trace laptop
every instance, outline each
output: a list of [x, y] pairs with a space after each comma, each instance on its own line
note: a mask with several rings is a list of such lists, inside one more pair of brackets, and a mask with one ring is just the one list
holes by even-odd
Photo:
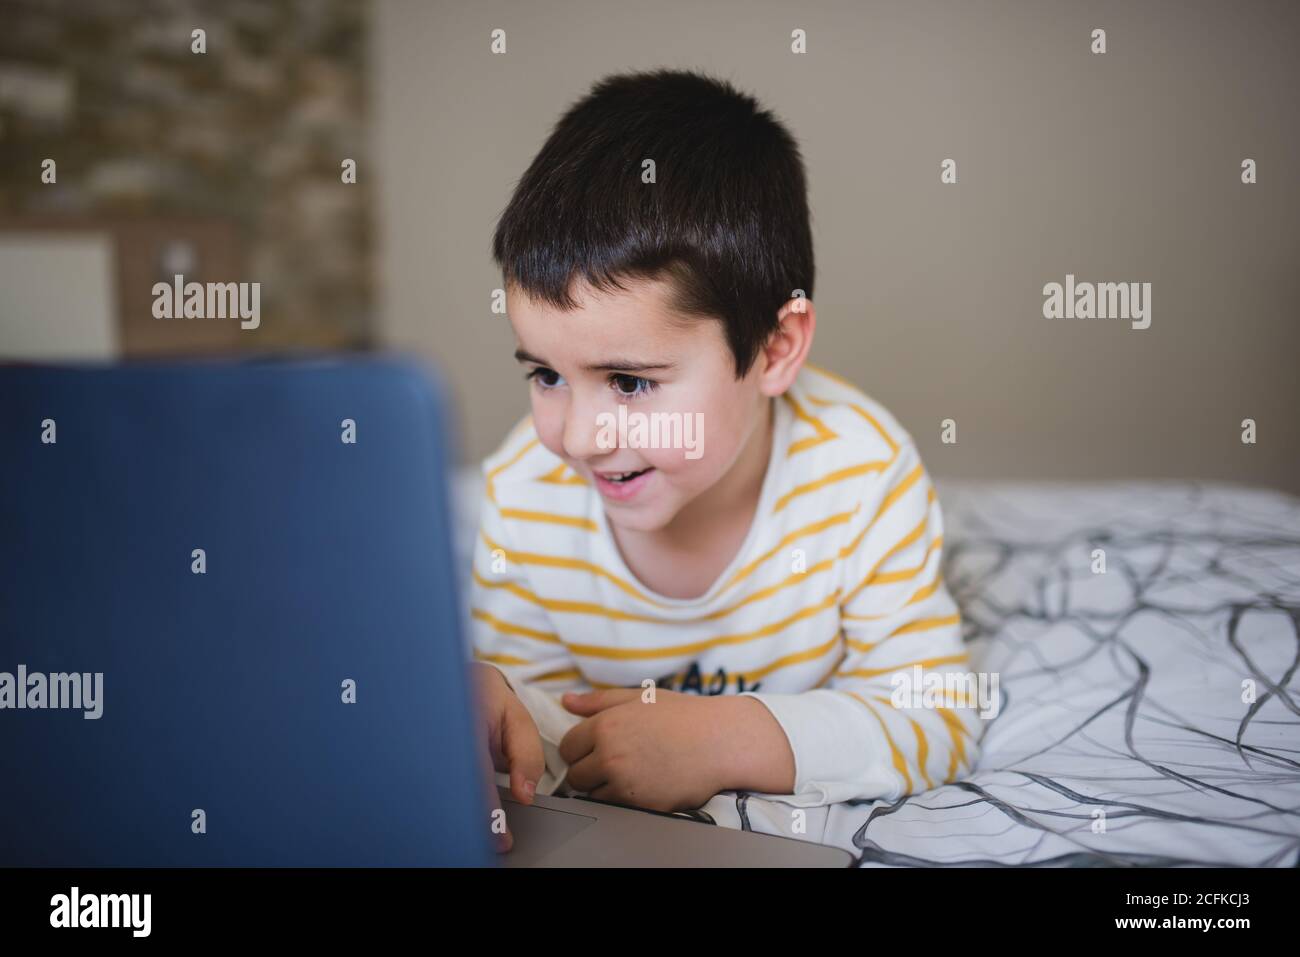
[[540, 796], [527, 808], [499, 791], [515, 847], [503, 856], [493, 851], [485, 785], [491, 774], [472, 696], [465, 612], [459, 601], [449, 506], [449, 407], [437, 377], [404, 358], [333, 358], [0, 368], [0, 782], [0, 866], [847, 866], [852, 857], [844, 850], [584, 799]]

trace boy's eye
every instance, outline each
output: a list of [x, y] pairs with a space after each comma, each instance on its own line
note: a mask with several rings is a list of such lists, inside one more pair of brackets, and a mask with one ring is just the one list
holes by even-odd
[[657, 384], [647, 379], [628, 374], [615, 374], [610, 377], [611, 386], [618, 395], [625, 398], [630, 398], [644, 395], [654, 390]]
[[544, 367], [536, 367], [526, 375], [527, 379], [536, 381], [543, 388], [553, 388], [559, 385], [562, 379], [555, 371]]

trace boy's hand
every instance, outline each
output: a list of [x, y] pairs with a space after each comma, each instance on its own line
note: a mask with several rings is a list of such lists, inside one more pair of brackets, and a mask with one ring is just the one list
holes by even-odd
[[592, 798], [667, 812], [700, 807], [725, 787], [722, 782], [722, 738], [717, 734], [721, 700], [656, 689], [654, 703], [642, 702], [643, 689], [617, 688], [580, 694], [566, 692], [561, 701], [568, 711], [588, 718], [571, 728], [559, 744], [559, 753], [569, 765], [566, 781], [572, 789], [588, 793]]
[[[540, 734], [529, 712], [511, 689], [498, 669], [482, 662], [473, 662], [478, 698], [483, 709], [482, 719], [486, 726], [488, 748], [496, 772], [509, 772], [511, 793], [518, 802], [527, 805], [533, 802], [536, 786], [545, 770], [545, 758]], [[507, 833], [498, 836], [497, 849], [503, 852], [509, 850], [514, 842], [507, 823]], [[495, 782], [489, 782], [490, 798], [494, 810], [499, 807]]]

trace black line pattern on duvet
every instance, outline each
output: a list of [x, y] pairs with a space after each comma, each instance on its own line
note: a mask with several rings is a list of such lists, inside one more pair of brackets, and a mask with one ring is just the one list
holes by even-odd
[[[939, 491], [947, 527], [944, 578], [962, 610], [964, 633], [975, 667], [1000, 673], [1002, 708], [983, 730], [979, 765], [967, 779], [894, 802], [852, 801], [822, 809], [827, 818], [824, 840], [854, 851], [858, 866], [1300, 866], [1300, 712], [1292, 683], [1300, 666], [1300, 500], [1269, 491], [1199, 483], [963, 483]], [[743, 794], [735, 807], [748, 830], [760, 798]], [[1105, 550], [1106, 575], [1092, 573], [1092, 550]], [[1242, 700], [1245, 681], [1255, 683], [1256, 701]], [[1105, 831], [1092, 829], [1103, 814]]]

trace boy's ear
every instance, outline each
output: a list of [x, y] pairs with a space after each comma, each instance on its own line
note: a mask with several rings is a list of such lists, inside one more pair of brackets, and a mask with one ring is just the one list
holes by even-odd
[[760, 391], [767, 396], [779, 396], [789, 388], [806, 359], [812, 343], [816, 322], [814, 305], [810, 299], [801, 297], [787, 301], [778, 314], [778, 327], [771, 335], [762, 350], [763, 365], [760, 375]]

